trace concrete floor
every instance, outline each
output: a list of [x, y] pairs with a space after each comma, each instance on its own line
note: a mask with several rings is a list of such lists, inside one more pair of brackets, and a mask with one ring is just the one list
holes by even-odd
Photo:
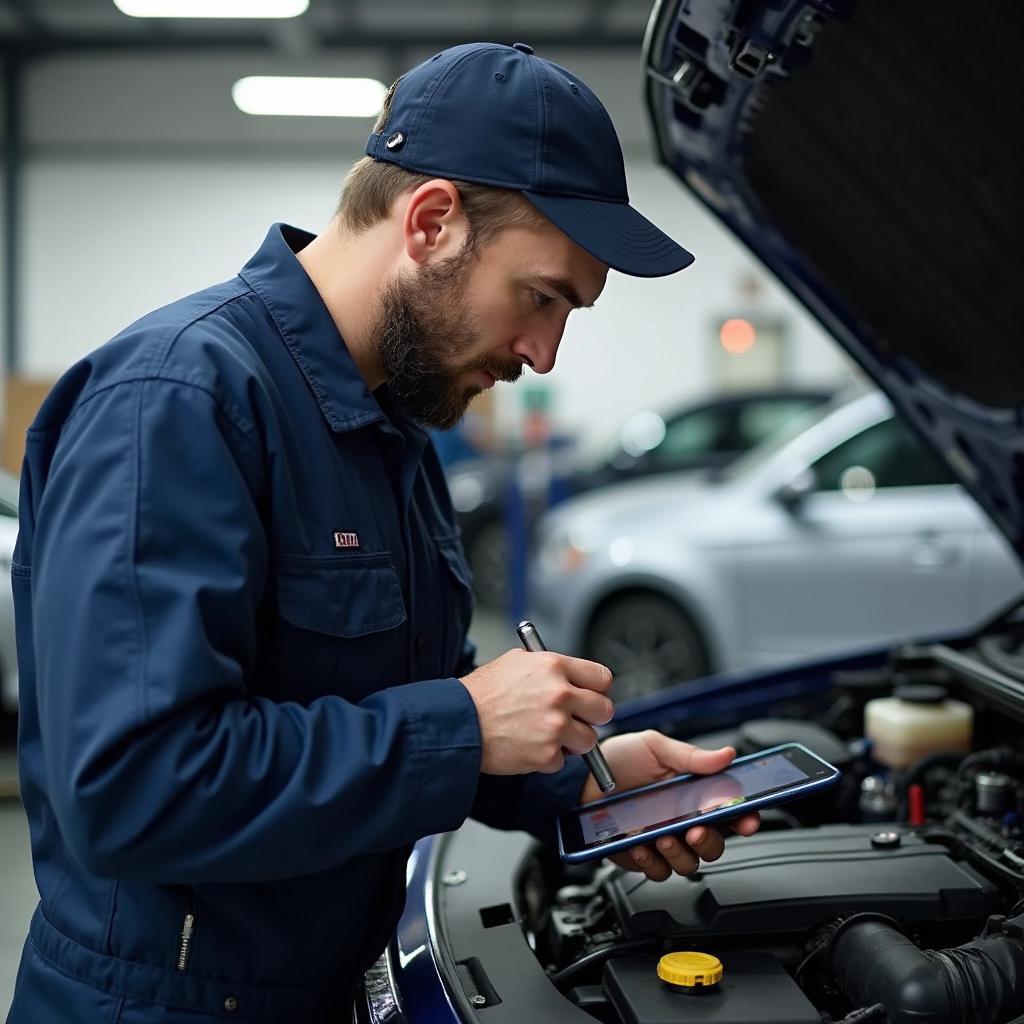
[[[29, 919], [35, 907], [37, 897], [32, 873], [27, 824], [17, 797], [0, 795], [0, 1013], [5, 1018], [12, 996], [19, 961]], [[492, 659], [517, 644], [512, 627], [504, 622], [503, 617], [492, 613], [478, 613], [470, 633], [477, 646], [481, 663]], [[0, 737], [0, 794], [11, 791], [11, 784], [15, 776], [14, 752], [10, 737]]]
[[13, 798], [0, 802], [0, 1011], [5, 1016], [10, 1003], [22, 947], [27, 931], [28, 922], [35, 906], [37, 897], [31, 867], [27, 825], [19, 802]]

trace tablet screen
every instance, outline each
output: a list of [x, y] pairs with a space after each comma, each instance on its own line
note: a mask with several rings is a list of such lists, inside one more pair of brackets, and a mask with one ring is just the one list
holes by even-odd
[[658, 789], [626, 797], [609, 805], [579, 813], [584, 847], [590, 847], [615, 839], [632, 836], [666, 825], [684, 821], [716, 808], [742, 803], [753, 797], [764, 795], [807, 781], [809, 776], [781, 751], [737, 764], [717, 774], [701, 777], [692, 777]]

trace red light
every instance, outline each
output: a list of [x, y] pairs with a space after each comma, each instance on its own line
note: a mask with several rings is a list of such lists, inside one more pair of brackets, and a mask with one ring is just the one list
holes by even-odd
[[926, 821], [926, 813], [923, 787], [919, 784], [912, 784], [908, 790], [909, 803], [908, 814], [909, 825], [919, 827], [925, 825]]
[[749, 321], [739, 318], [735, 318], [725, 321], [720, 327], [720, 341], [723, 348], [732, 355], [740, 355], [749, 351], [756, 343], [756, 331], [754, 327]]

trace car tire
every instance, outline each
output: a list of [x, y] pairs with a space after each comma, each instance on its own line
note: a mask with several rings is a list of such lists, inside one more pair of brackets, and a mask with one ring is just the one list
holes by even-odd
[[653, 593], [634, 593], [616, 597], [603, 606], [595, 616], [587, 632], [584, 656], [611, 669], [615, 677], [612, 695], [616, 702], [657, 692], [680, 682], [705, 675], [710, 670], [705, 646], [698, 630], [686, 612], [669, 599]]

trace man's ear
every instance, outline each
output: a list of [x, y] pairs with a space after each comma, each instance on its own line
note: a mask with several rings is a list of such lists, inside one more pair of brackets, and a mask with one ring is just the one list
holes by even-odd
[[447, 179], [434, 179], [418, 187], [407, 199], [402, 225], [405, 250], [408, 256], [417, 263], [423, 264], [454, 256], [463, 246], [468, 229], [468, 225], [457, 188]]

